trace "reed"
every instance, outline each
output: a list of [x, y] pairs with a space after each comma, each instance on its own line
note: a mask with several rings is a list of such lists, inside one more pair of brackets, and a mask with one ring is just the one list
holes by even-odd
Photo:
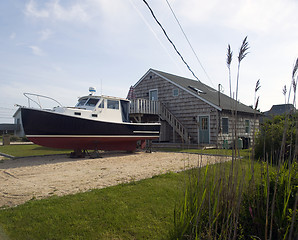
[[[298, 148], [298, 116], [295, 112], [284, 116], [280, 116], [272, 120], [270, 124], [265, 124], [255, 140], [253, 140], [252, 154], [247, 159], [234, 161], [234, 150], [231, 163], [223, 165], [221, 163], [201, 169], [199, 164], [197, 170], [192, 172], [189, 176], [188, 182], [181, 205], [176, 206], [174, 213], [174, 226], [170, 234], [170, 239], [273, 239], [298, 239], [298, 212], [297, 208], [298, 198], [298, 166], [297, 162]], [[240, 63], [247, 54], [248, 45], [246, 37], [240, 47], [236, 92], [238, 91], [239, 69]], [[291, 86], [294, 91], [293, 101], [295, 105], [298, 62], [298, 58], [293, 70]], [[254, 109], [257, 110], [259, 99], [256, 95], [260, 87], [260, 81], [258, 80], [255, 87]], [[229, 82], [230, 80], [230, 65], [232, 57], [232, 53], [229, 45], [227, 57], [227, 63], [229, 70]], [[234, 115], [237, 120], [237, 108]], [[244, 164], [246, 160], [250, 164]]]

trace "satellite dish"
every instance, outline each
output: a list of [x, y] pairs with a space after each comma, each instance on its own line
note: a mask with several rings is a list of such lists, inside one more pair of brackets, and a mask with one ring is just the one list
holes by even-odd
[[91, 95], [96, 92], [96, 89], [93, 87], [89, 87], [89, 89], [90, 95]]

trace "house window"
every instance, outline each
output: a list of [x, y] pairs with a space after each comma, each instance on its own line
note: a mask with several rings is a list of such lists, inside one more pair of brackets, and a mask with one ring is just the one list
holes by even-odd
[[245, 133], [250, 133], [250, 121], [249, 120], [245, 120]]
[[110, 109], [119, 109], [119, 101], [113, 100], [107, 100], [107, 108]]
[[177, 88], [175, 89], [173, 89], [173, 96], [178, 96], [179, 94], [179, 89]]
[[201, 130], [208, 130], [208, 118], [206, 117], [202, 117], [201, 120]]
[[228, 118], [222, 118], [222, 133], [224, 134], [228, 134], [229, 132], [229, 125]]

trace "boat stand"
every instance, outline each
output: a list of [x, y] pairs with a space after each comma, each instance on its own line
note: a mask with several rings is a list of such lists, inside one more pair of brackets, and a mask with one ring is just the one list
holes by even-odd
[[152, 140], [146, 140], [146, 148], [145, 152], [148, 153], [152, 153]]
[[70, 158], [85, 158], [86, 154], [86, 150], [76, 150], [78, 149], [74, 150], [74, 151], [70, 153]]
[[98, 158], [103, 158], [102, 154], [98, 151], [100, 150], [95, 149], [97, 150], [95, 150], [91, 152], [89, 152], [86, 150], [88, 156], [93, 159]]

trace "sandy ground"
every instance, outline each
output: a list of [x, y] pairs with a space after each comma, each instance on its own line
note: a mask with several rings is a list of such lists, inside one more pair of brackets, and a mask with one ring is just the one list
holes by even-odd
[[55, 195], [59, 196], [74, 193], [87, 191], [91, 189], [100, 188], [143, 179], [171, 171], [175, 172], [198, 166], [198, 162], [205, 164], [228, 160], [230, 159], [225, 157], [203, 156], [194, 154], [157, 152], [151, 153], [138, 152], [133, 154], [121, 153], [103, 153], [103, 158], [91, 159], [71, 159], [64, 155], [58, 156], [35, 157], [14, 159], [0, 159], [0, 206], [13, 206], [21, 204], [33, 198], [39, 199]]

